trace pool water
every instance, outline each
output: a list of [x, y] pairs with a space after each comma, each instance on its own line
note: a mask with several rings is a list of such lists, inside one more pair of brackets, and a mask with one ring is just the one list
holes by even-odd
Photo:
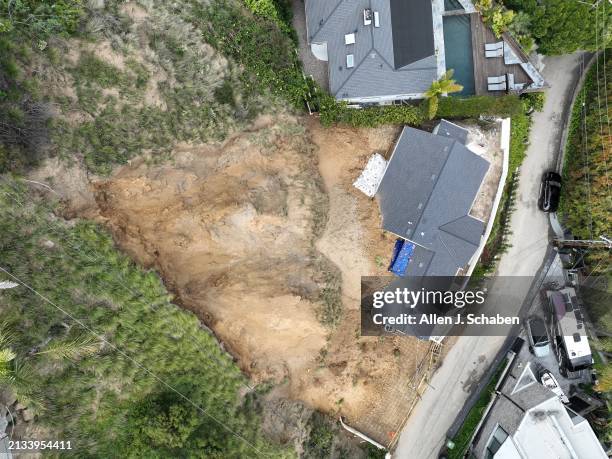
[[459, 10], [463, 9], [463, 5], [457, 0], [445, 0], [444, 3], [445, 7], [445, 11], [450, 11]]
[[452, 94], [455, 95], [473, 95], [475, 92], [475, 88], [473, 68], [472, 43], [471, 37], [470, 18], [468, 15], [454, 15], [443, 17], [443, 27], [445, 50], [446, 69], [454, 69], [454, 77], [455, 81], [463, 86], [463, 91]]

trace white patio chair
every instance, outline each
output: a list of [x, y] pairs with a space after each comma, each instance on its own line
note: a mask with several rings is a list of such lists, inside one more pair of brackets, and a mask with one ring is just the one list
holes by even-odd
[[507, 88], [507, 86], [505, 82], [504, 83], [494, 84], [488, 84], [488, 90], [491, 91], [505, 91]]
[[487, 79], [487, 83], [490, 84], [499, 84], [506, 81], [506, 76], [504, 75], [500, 75], [502, 76], [496, 76], [488, 77]]
[[503, 41], [499, 41], [501, 42], [491, 43], [486, 43], [485, 46], [485, 50], [488, 51], [495, 51], [499, 49], [503, 49], [504, 44]]
[[488, 58], [494, 58], [503, 56], [503, 47], [495, 50], [485, 50], [485, 57]]

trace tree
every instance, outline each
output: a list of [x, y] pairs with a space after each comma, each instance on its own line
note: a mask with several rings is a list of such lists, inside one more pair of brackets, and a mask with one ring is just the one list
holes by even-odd
[[437, 113], [438, 103], [438, 97], [442, 95], [463, 91], [463, 86], [456, 83], [452, 77], [454, 73], [454, 69], [448, 69], [445, 73], [439, 80], [433, 82], [429, 89], [424, 94], [428, 102], [428, 115], [429, 119], [433, 119]]
[[227, 438], [227, 432], [217, 423], [203, 413], [191, 402], [192, 398], [198, 399], [197, 388], [189, 385], [182, 385], [179, 390], [183, 394], [187, 394], [188, 400], [176, 392], [166, 388], [148, 395], [129, 410], [127, 426], [128, 437], [122, 447], [126, 455], [133, 455], [136, 451], [138, 456], [147, 457], [184, 457], [188, 452], [193, 457], [201, 457], [209, 459], [231, 457], [230, 453], [232, 440]]
[[611, 42], [611, 35], [605, 27], [610, 21], [612, 14], [612, 8], [605, 8], [606, 0], [587, 0], [583, 2], [562, 0], [505, 0], [506, 6], [530, 15], [530, 23], [529, 28], [539, 47], [538, 51], [544, 54], [552, 55], [570, 53], [580, 49], [594, 51], [599, 44], [600, 48], [609, 46]]
[[507, 31], [510, 25], [512, 24], [515, 12], [506, 8], [500, 4], [494, 4], [492, 0], [480, 0], [475, 3], [475, 6], [482, 16], [485, 23], [491, 27], [497, 38], [499, 38], [503, 32]]
[[168, 391], [145, 398], [136, 408], [130, 425], [135, 443], [140, 443], [144, 446], [149, 445], [154, 448], [167, 450], [182, 449], [188, 447], [189, 439], [201, 422], [201, 415], [196, 408], [174, 392]]
[[39, 412], [45, 409], [41, 394], [40, 381], [34, 374], [34, 369], [32, 365], [37, 357], [43, 355], [55, 360], [69, 359], [74, 360], [86, 355], [90, 355], [99, 349], [99, 342], [91, 337], [84, 335], [75, 339], [53, 340], [46, 344], [43, 350], [34, 350], [24, 355], [23, 353], [17, 354], [13, 349], [13, 344], [15, 340], [15, 336], [9, 325], [3, 322], [0, 326], [0, 387], [8, 388], [13, 392], [20, 403]]
[[491, 11], [491, 27], [496, 37], [499, 38], [508, 28], [512, 22], [514, 17], [514, 12], [498, 5]]

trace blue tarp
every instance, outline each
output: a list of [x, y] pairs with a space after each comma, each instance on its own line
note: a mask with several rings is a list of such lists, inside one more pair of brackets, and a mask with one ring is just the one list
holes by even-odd
[[415, 248], [415, 244], [401, 239], [397, 239], [394, 247], [392, 259], [388, 269], [388, 271], [393, 273], [403, 278]]

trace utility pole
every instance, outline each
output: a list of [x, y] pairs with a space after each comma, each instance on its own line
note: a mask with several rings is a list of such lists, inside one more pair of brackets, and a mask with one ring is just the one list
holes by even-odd
[[560, 248], [573, 248], [608, 249], [612, 249], [612, 240], [604, 236], [600, 236], [600, 240], [575, 240], [559, 238], [554, 238], [552, 242], [553, 246]]

